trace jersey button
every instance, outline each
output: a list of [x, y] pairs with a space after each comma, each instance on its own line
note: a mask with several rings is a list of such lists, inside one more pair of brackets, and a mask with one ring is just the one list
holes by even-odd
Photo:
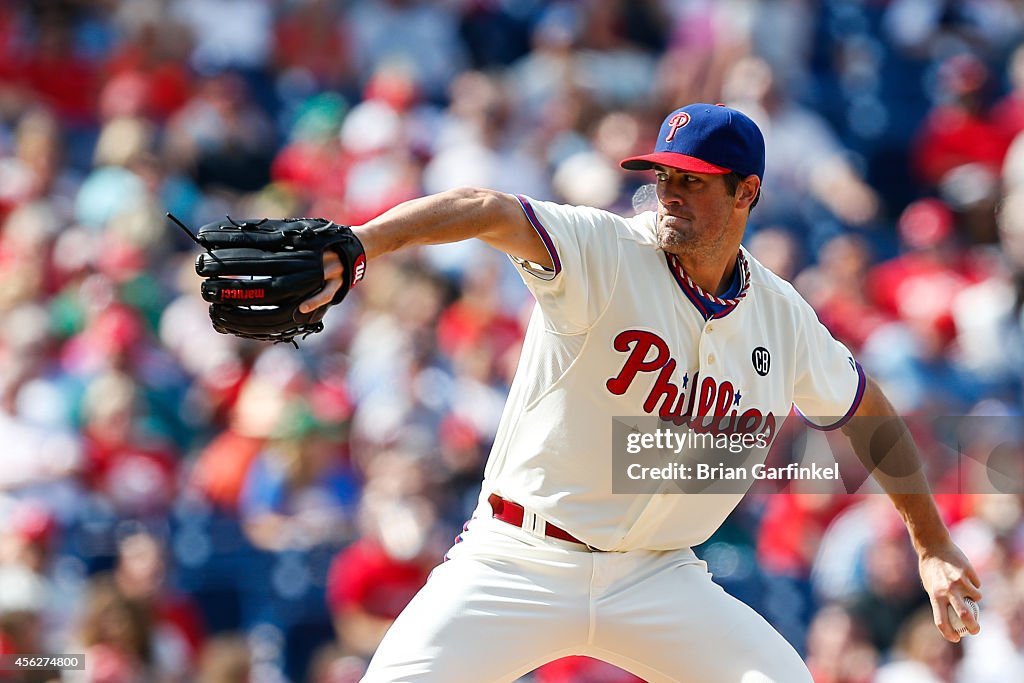
[[713, 354], [709, 354], [707, 358], [707, 362], [710, 366], [710, 364], [714, 364], [715, 360], [715, 355]]
[[704, 330], [708, 333], [712, 333], [714, 329], [714, 327], [712, 324], [708, 324]]

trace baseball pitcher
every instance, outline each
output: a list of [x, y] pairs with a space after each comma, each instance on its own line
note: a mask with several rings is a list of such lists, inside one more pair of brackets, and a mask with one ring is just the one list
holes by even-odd
[[[337, 303], [378, 257], [408, 247], [477, 238], [507, 254], [536, 299], [518, 369], [489, 460], [475, 514], [443, 562], [385, 636], [365, 676], [367, 683], [473, 683], [509, 681], [565, 655], [588, 655], [617, 665], [651, 682], [720, 683], [812, 683], [809, 672], [794, 649], [758, 614], [717, 586], [691, 548], [707, 540], [739, 502], [743, 493], [682, 493], [652, 489], [645, 493], [613, 494], [610, 460], [613, 416], [653, 416], [679, 425], [724, 418], [765, 434], [795, 406], [818, 429], [843, 429], [866, 464], [879, 461], [870, 448], [873, 417], [895, 416], [893, 408], [845, 347], [832, 337], [792, 286], [763, 267], [740, 245], [749, 213], [760, 195], [766, 155], [761, 131], [744, 113], [718, 105], [691, 104], [664, 119], [653, 153], [622, 161], [624, 169], [654, 172], [659, 209], [630, 218], [587, 207], [566, 206], [482, 189], [460, 189], [406, 202], [360, 227], [302, 225], [309, 247], [290, 247], [323, 256], [313, 295], [279, 296], [258, 309], [257, 337], [279, 341], [312, 330], [330, 304]], [[979, 627], [964, 599], [980, 600], [979, 578], [962, 552], [953, 544], [923, 479], [915, 446], [902, 437], [885, 454], [899, 478], [873, 471], [907, 525], [938, 628], [947, 640], [958, 641], [947, 610], [950, 606], [973, 634]], [[252, 272], [251, 260], [281, 225], [219, 225], [231, 239], [207, 230], [200, 268], [214, 321], [222, 331], [253, 335], [252, 285], [222, 278]], [[271, 296], [274, 277], [255, 287]]]

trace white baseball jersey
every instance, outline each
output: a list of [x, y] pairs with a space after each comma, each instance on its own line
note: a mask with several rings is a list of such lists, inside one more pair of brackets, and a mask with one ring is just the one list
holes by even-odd
[[486, 468], [478, 516], [491, 516], [487, 498], [492, 492], [516, 502], [595, 548], [612, 551], [688, 548], [706, 541], [739, 502], [743, 494], [612, 493], [612, 425], [614, 416], [712, 416], [746, 418], [768, 430], [788, 415], [793, 405], [817, 428], [837, 428], [857, 410], [866, 379], [846, 347], [834, 339], [791, 285], [769, 271], [743, 249], [738, 256], [739, 284], [734, 299], [712, 298], [691, 283], [675, 259], [657, 248], [653, 211], [628, 219], [602, 210], [561, 205], [520, 197], [523, 209], [547, 247], [554, 265], [551, 271], [518, 261], [522, 277], [537, 299], [518, 369]]

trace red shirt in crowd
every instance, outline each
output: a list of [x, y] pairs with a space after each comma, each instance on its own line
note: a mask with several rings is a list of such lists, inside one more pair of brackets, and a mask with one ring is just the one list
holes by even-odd
[[936, 109], [927, 117], [913, 150], [913, 163], [921, 178], [932, 185], [937, 185], [950, 170], [966, 164], [977, 163], [988, 166], [994, 175], [998, 175], [1009, 145], [1012, 140], [1001, 126], [988, 118], [973, 114], [961, 107], [943, 106]]
[[334, 614], [355, 608], [377, 617], [395, 619], [426, 582], [430, 570], [422, 561], [412, 560], [408, 561], [398, 560], [390, 556], [380, 544], [374, 540], [363, 538], [354, 542], [338, 554], [330, 568], [327, 581], [327, 600]]

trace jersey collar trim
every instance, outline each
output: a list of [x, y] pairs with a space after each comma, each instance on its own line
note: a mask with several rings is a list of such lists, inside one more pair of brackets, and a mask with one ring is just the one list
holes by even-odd
[[737, 256], [737, 264], [740, 282], [737, 294], [731, 298], [722, 298], [709, 294], [693, 282], [689, 275], [685, 272], [676, 256], [666, 252], [665, 255], [669, 268], [679, 287], [705, 320], [721, 318], [730, 313], [747, 294], [750, 284], [750, 269], [749, 264], [741, 249]]

